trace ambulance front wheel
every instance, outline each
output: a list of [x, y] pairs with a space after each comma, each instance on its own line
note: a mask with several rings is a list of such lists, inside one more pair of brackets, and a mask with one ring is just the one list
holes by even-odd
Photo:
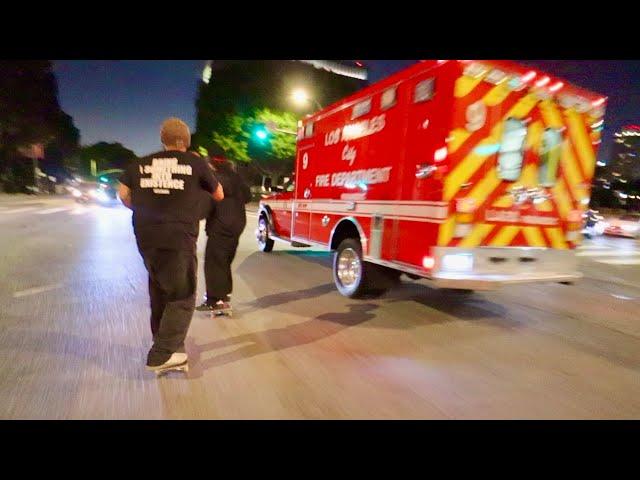
[[376, 296], [381, 294], [389, 288], [393, 282], [389, 275], [387, 275], [383, 267], [367, 262], [363, 261], [362, 248], [358, 239], [349, 238], [344, 240], [340, 243], [334, 256], [333, 265], [333, 276], [335, 285], [341, 294], [350, 298], [357, 298], [365, 296]]
[[263, 252], [272, 252], [274, 244], [274, 240], [269, 237], [269, 227], [268, 222], [264, 215], [259, 217], [258, 228], [256, 233], [259, 249]]

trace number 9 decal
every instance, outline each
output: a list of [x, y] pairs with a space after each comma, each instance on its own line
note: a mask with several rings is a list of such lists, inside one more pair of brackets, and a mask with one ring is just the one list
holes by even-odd
[[304, 153], [302, 160], [302, 166], [303, 170], [306, 170], [308, 166], [308, 153]]

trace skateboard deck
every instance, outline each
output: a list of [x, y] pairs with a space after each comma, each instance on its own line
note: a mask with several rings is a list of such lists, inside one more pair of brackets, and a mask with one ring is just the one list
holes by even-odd
[[213, 310], [212, 312], [212, 316], [214, 317], [218, 317], [222, 316], [231, 317], [233, 316], [233, 313], [231, 309], [226, 309], [228, 310]]
[[169, 372], [174, 370], [177, 371], [182, 371], [188, 374], [189, 366], [187, 362], [181, 364], [163, 368], [155, 370], [154, 371], [157, 377], [158, 377]]

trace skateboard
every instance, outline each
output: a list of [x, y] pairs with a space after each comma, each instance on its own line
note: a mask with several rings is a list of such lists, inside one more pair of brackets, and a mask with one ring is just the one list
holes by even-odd
[[182, 371], [186, 373], [188, 373], [189, 367], [188, 363], [184, 361], [184, 363], [167, 367], [162, 368], [160, 369], [154, 370], [156, 377], [158, 377], [169, 372], [173, 370], [178, 371]]
[[232, 309], [218, 310], [213, 309], [212, 313], [212, 317], [219, 317], [221, 316], [232, 317], [233, 315]]

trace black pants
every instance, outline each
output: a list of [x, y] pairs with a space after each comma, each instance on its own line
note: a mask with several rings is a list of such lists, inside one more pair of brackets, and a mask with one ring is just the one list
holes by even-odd
[[204, 266], [207, 294], [207, 303], [214, 303], [219, 300], [227, 300], [227, 296], [231, 294], [233, 287], [231, 265], [236, 254], [239, 240], [238, 236], [228, 236], [217, 233], [211, 233], [208, 238], [205, 253], [205, 268]]
[[151, 309], [151, 329], [154, 342], [147, 359], [147, 365], [158, 365], [164, 363], [175, 352], [184, 352], [184, 343], [195, 307], [195, 299], [197, 275], [197, 258], [194, 251], [184, 250], [154, 249], [145, 249], [140, 251], [149, 275], [149, 290]]

